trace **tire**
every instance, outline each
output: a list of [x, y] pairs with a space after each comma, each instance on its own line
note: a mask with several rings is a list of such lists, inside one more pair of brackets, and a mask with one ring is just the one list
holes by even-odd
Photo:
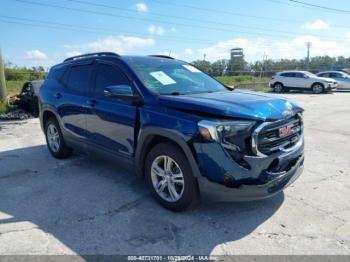
[[319, 94], [324, 92], [324, 87], [323, 85], [319, 83], [314, 83], [316, 84], [313, 84], [311, 88], [313, 93], [315, 94]]
[[[146, 159], [145, 168], [146, 181], [149, 188], [155, 198], [160, 204], [166, 208], [177, 212], [184, 211], [194, 206], [199, 203], [199, 191], [196, 178], [192, 175], [192, 170], [188, 161], [181, 150], [171, 143], [162, 143], [155, 146], [149, 153]], [[156, 188], [160, 189], [157, 192]], [[166, 165], [169, 168], [165, 168]]]
[[48, 148], [51, 154], [56, 158], [62, 159], [70, 156], [72, 152], [72, 149], [66, 146], [60, 127], [57, 121], [54, 117], [51, 117], [46, 121], [45, 126], [45, 135]]
[[274, 92], [278, 93], [282, 93], [284, 91], [284, 87], [282, 83], [277, 82], [277, 83], [274, 84], [273, 87]]

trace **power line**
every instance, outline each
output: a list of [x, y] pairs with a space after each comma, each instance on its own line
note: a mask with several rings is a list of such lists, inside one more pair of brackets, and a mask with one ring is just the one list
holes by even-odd
[[[0, 22], [14, 24], [43, 28], [58, 29], [58, 30], [80, 32], [87, 33], [91, 33], [101, 35], [105, 35], [105, 33], [114, 34], [127, 34], [145, 37], [149, 37], [149, 35], [142, 33], [137, 32], [123, 31], [124, 33], [112, 31], [110, 28], [94, 27], [62, 23], [60, 23], [44, 20], [24, 18], [25, 17], [17, 17], [4, 15], [0, 14]], [[190, 38], [186, 37], [166, 36], [157, 36], [160, 38], [164, 38], [169, 40], [178, 42], [179, 40], [183, 42], [196, 42], [202, 44], [214, 44], [218, 42], [218, 41], [207, 39]], [[266, 45], [262, 44], [258, 46], [261, 48], [270, 48], [272, 47], [277, 48], [276, 45]], [[288, 48], [278, 47], [279, 50], [289, 50]]]
[[288, 0], [290, 1], [304, 6], [311, 7], [315, 7], [321, 9], [332, 11], [344, 13], [350, 13], [350, 10], [339, 9], [325, 6], [318, 5], [296, 0]]
[[[46, 6], [50, 7], [79, 12], [96, 14], [127, 19], [132, 19], [144, 21], [158, 22], [167, 24], [180, 26], [192, 28], [199, 28], [209, 30], [240, 33], [247, 34], [256, 36], [257, 34], [256, 32], [251, 32], [235, 30], [220, 28], [203, 26], [199, 25], [192, 25], [180, 23], [154, 19], [138, 17], [133, 17], [122, 15], [117, 15], [110, 13], [89, 10], [70, 7], [63, 6], [52, 4], [34, 2], [29, 0], [14, 0], [16, 1], [29, 4], [41, 6]], [[263, 30], [266, 31], [273, 32], [273, 30], [269, 30], [258, 28], [254, 28], [255, 30], [259, 30], [258, 34], [271, 37], [281, 36], [285, 37], [287, 36], [296, 37], [300, 34], [292, 34], [287, 31], [276, 31], [280, 34], [268, 34], [266, 33], [262, 34], [259, 32]], [[345, 40], [344, 38], [340, 38], [332, 37], [332, 39]], [[314, 34], [314, 35], [320, 38], [324, 38], [322, 36]], [[240, 27], [239, 24], [235, 26]], [[78, 2], [84, 2], [83, 0]], [[90, 4], [94, 4], [91, 1]]]
[[190, 9], [199, 10], [212, 13], [217, 13], [229, 15], [238, 16], [248, 18], [261, 19], [266, 20], [277, 21], [295, 23], [302, 23], [302, 21], [278, 18], [271, 17], [261, 16], [252, 15], [247, 13], [241, 13], [233, 12], [225, 10], [213, 9], [205, 8], [198, 6], [189, 5], [185, 4], [181, 4], [172, 2], [171, 3], [158, 0], [151, 0], [151, 2], [155, 2], [160, 4], [167, 5], [182, 7]]
[[[269, 30], [262, 28], [260, 28], [237, 25], [230, 24], [231, 26], [240, 27], [251, 28], [253, 32], [242, 31], [222, 28], [215, 27], [211, 27], [200, 25], [191, 25], [184, 23], [172, 22], [156, 19], [140, 17], [133, 17], [111, 13], [109, 13], [98, 11], [94, 11], [90, 10], [71, 7], [62, 6], [53, 4], [43, 3], [34, 2], [29, 0], [14, 0], [19, 2], [33, 5], [44, 6], [62, 9], [79, 12], [86, 13], [102, 15], [121, 18], [126, 19], [132, 19], [137, 20], [154, 22], [172, 25], [180, 26], [184, 27], [197, 28], [216, 31], [231, 32], [250, 34], [256, 35], [255, 31], [265, 31], [269, 32], [273, 30]], [[288, 31], [278, 31], [286, 36], [294, 36], [297, 34], [292, 34]], [[264, 34], [267, 36], [275, 36], [272, 34]], [[172, 16], [167, 15], [168, 18]], [[91, 1], [90, 4], [94, 4]], [[79, 1], [82, 2], [84, 1]]]

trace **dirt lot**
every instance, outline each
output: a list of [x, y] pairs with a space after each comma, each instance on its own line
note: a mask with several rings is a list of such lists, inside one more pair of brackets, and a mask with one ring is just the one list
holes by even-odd
[[49, 154], [37, 119], [0, 123], [0, 254], [221, 254], [350, 254], [350, 93], [326, 94], [328, 95], [293, 94], [285, 95], [299, 102], [305, 107], [306, 160], [304, 173], [291, 187], [275, 197], [264, 201], [241, 203], [218, 203], [213, 200], [205, 199], [196, 210], [180, 214], [165, 210], [152, 199], [141, 180], [134, 175], [132, 171], [115, 163], [78, 155], [63, 161], [55, 160]]

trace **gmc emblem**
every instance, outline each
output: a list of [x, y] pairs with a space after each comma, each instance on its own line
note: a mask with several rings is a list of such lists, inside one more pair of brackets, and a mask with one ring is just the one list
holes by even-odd
[[284, 127], [283, 127], [279, 129], [279, 137], [285, 137], [290, 135], [294, 133], [295, 132], [295, 128], [294, 130], [293, 125], [289, 125]]

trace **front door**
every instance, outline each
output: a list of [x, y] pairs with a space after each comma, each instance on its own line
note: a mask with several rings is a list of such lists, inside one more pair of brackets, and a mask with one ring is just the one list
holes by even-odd
[[105, 148], [105, 149], [128, 156], [132, 155], [134, 151], [134, 129], [136, 121], [136, 107], [132, 102], [118, 98], [105, 96], [104, 91], [105, 88], [110, 86], [127, 85], [132, 86], [131, 82], [121, 68], [117, 64], [107, 62], [97, 61], [95, 68], [93, 95], [94, 105], [92, 105], [92, 114], [87, 117], [87, 129], [89, 133], [89, 141], [96, 146]]

